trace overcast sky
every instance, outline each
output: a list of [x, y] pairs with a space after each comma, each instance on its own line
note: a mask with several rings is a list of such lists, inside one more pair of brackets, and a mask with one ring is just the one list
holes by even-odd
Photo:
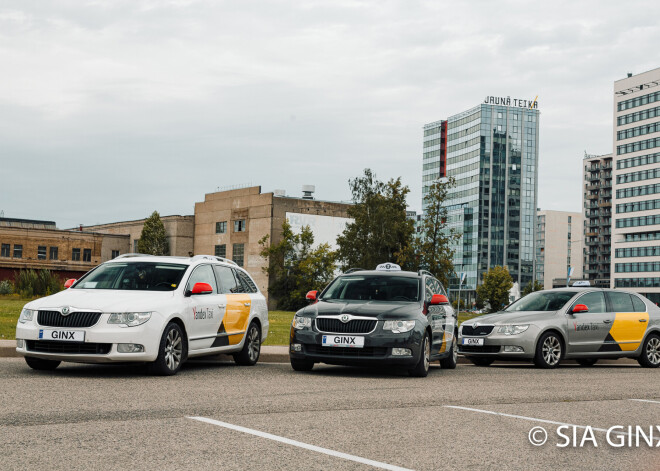
[[251, 183], [267, 191], [284, 188], [289, 195], [300, 196], [302, 184], [315, 184], [317, 199], [349, 200], [348, 181], [368, 166], [383, 180], [399, 176], [410, 188], [409, 207], [421, 208], [422, 125], [479, 105], [487, 95], [538, 98], [541, 114], [540, 129], [539, 206], [544, 209], [580, 211], [582, 154], [612, 152], [612, 83], [630, 72], [639, 73], [660, 66], [660, 2], [554, 1], [550, 2], [504, 1], [349, 1], [345, 0], [257, 1], [52, 1], [4, 0], [0, 3], [0, 208], [6, 217], [55, 220], [60, 228], [147, 217], [155, 208], [161, 215], [194, 213], [194, 204], [219, 187]]

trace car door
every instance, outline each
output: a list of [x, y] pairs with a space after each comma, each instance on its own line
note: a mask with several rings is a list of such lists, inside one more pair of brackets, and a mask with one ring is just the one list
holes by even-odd
[[[604, 292], [600, 291], [592, 291], [579, 296], [570, 306], [567, 313], [567, 324], [568, 340], [567, 353], [591, 353], [598, 352], [605, 342], [607, 333], [613, 320], [613, 315], [608, 310]], [[583, 304], [587, 306], [588, 312], [571, 313], [577, 304]]]
[[432, 331], [432, 337], [431, 354], [434, 355], [445, 352], [446, 346], [444, 331], [445, 310], [443, 305], [430, 305], [431, 299], [434, 294], [444, 294], [440, 292], [440, 284], [432, 276], [427, 276], [424, 281], [425, 287], [425, 293], [424, 298], [427, 308], [427, 319]]
[[649, 315], [645, 308], [645, 305], [641, 306], [637, 303], [633, 303], [633, 297], [630, 293], [617, 291], [608, 291], [607, 295], [612, 306], [612, 310], [613, 322], [609, 330], [606, 343], [609, 347], [607, 351], [635, 351], [640, 346], [648, 325]]
[[225, 296], [219, 292], [217, 283], [211, 265], [204, 264], [196, 267], [191, 274], [186, 285], [186, 293], [191, 292], [196, 283], [208, 283], [212, 288], [212, 293], [208, 294], [191, 295], [185, 298], [187, 304], [186, 323], [189, 336], [189, 350], [195, 350], [213, 347], [219, 327], [225, 314], [226, 302]]
[[252, 301], [249, 293], [243, 293], [244, 289], [238, 279], [234, 269], [221, 265], [214, 265], [214, 270], [220, 286], [220, 290], [226, 297], [227, 306], [225, 316], [218, 332], [228, 334], [224, 337], [226, 340], [224, 345], [236, 345], [240, 344], [244, 337], [247, 327], [247, 323], [250, 317]]

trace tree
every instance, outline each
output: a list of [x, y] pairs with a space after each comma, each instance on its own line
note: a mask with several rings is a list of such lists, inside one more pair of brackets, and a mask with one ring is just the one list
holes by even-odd
[[260, 252], [261, 256], [268, 259], [268, 266], [263, 269], [269, 276], [269, 294], [276, 300], [278, 309], [291, 310], [298, 310], [306, 305], [306, 293], [311, 290], [321, 290], [332, 280], [336, 266], [336, 255], [327, 243], [321, 244], [314, 249], [314, 236], [309, 226], [304, 226], [299, 234], [294, 234], [289, 223], [285, 221], [282, 226], [282, 240], [276, 244], [270, 245], [268, 235], [264, 236], [259, 242], [262, 248]]
[[495, 266], [483, 275], [483, 284], [477, 288], [477, 297], [490, 304], [490, 312], [496, 312], [509, 303], [509, 290], [513, 287], [513, 283], [507, 267], [499, 266]]
[[421, 237], [414, 242], [414, 261], [409, 268], [414, 270], [423, 267], [431, 272], [445, 286], [449, 286], [449, 280], [454, 274], [453, 258], [454, 254], [451, 244], [461, 236], [447, 226], [447, 209], [445, 205], [449, 189], [453, 187], [455, 183], [454, 178], [434, 182], [430, 187], [429, 192], [424, 200], [426, 208], [421, 224], [422, 232]]
[[354, 220], [347, 225], [343, 233], [337, 238], [338, 250], [338, 257], [344, 269], [355, 267], [374, 269], [380, 263], [390, 262], [403, 264], [412, 256], [412, 238], [414, 231], [413, 222], [406, 218], [406, 196], [409, 192], [409, 188], [401, 183], [401, 178], [393, 179], [386, 183], [379, 181], [370, 169], [364, 169], [364, 176], [349, 180], [354, 205], [348, 209], [348, 216]]
[[537, 280], [532, 281], [534, 282], [530, 282], [526, 285], [521, 294], [523, 297], [532, 292], [539, 291], [544, 289], [543, 285]]
[[154, 211], [150, 217], [146, 219], [138, 243], [138, 252], [143, 254], [158, 255], [169, 255], [169, 246], [166, 235], [164, 225], [157, 211]]

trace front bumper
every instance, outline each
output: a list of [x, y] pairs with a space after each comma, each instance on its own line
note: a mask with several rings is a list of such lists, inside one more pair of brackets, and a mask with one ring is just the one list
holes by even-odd
[[[416, 326], [413, 330], [400, 334], [395, 334], [381, 330], [380, 325], [377, 330], [369, 334], [335, 334], [321, 333], [315, 330], [307, 329], [298, 330], [291, 328], [289, 354], [291, 358], [335, 365], [353, 366], [386, 365], [409, 367], [416, 365], [419, 360], [424, 331]], [[332, 347], [322, 346], [322, 335], [347, 335], [364, 337], [364, 348]], [[392, 348], [405, 348], [411, 350], [411, 355], [405, 356], [392, 355]], [[300, 344], [303, 351], [292, 351], [292, 345]]]
[[[526, 331], [517, 335], [506, 335], [497, 333], [498, 326], [495, 327], [491, 333], [485, 336], [464, 336], [459, 330], [458, 345], [458, 353], [467, 357], [488, 357], [505, 360], [526, 359], [531, 359], [535, 356], [536, 341], [538, 329], [531, 325]], [[483, 338], [485, 343], [481, 346], [471, 346], [463, 345], [463, 338]], [[521, 349], [523, 351], [511, 351]]]
[[[86, 328], [73, 327], [69, 328], [48, 327], [39, 325], [34, 321], [18, 324], [16, 331], [16, 340], [23, 340], [23, 346], [19, 347], [17, 342], [17, 353], [24, 356], [53, 360], [86, 363], [137, 362], [146, 362], [153, 361], [157, 358], [161, 335], [161, 325], [155, 312], [149, 321], [139, 326], [133, 327], [121, 327], [117, 325], [107, 324], [109, 314], [103, 314], [99, 320], [94, 326]], [[40, 329], [85, 331], [85, 342], [54, 341], [50, 340], [46, 341], [39, 339]], [[119, 353], [116, 346], [121, 343], [130, 343], [144, 345], [144, 351], [137, 353]]]

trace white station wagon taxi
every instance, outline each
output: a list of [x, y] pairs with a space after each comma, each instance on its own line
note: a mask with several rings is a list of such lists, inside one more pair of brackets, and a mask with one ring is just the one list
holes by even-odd
[[191, 258], [126, 254], [100, 265], [86, 274], [79, 280], [67, 280], [65, 291], [29, 302], [22, 310], [16, 328], [17, 352], [23, 356], [30, 367], [40, 370], [53, 370], [63, 361], [87, 363], [118, 362], [149, 362], [150, 369], [154, 374], [175, 375], [187, 358], [222, 353], [232, 354], [236, 364], [253, 365], [258, 361], [261, 344], [268, 332], [268, 312], [265, 299], [248, 273], [230, 260], [202, 254]]

